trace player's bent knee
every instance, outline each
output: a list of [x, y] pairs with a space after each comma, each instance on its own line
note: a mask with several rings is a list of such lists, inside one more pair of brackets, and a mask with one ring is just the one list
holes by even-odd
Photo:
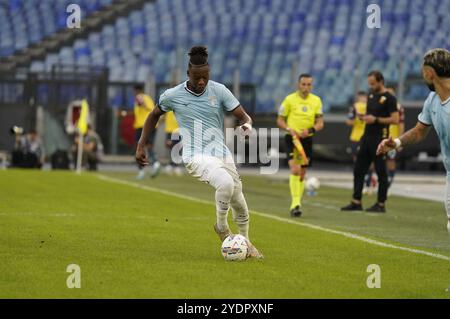
[[234, 182], [231, 177], [227, 178], [224, 177], [219, 184], [217, 188], [217, 191], [227, 196], [231, 197], [234, 192]]

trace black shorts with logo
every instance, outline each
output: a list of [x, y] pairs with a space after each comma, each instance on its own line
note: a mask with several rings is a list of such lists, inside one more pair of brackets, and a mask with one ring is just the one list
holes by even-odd
[[[312, 154], [313, 142], [312, 137], [309, 137], [305, 138], [300, 140], [300, 141], [304, 149], [306, 156], [308, 159], [309, 164], [307, 165], [302, 165], [302, 167], [306, 167], [311, 166], [312, 160]], [[293, 155], [295, 147], [292, 140], [292, 136], [290, 134], [286, 134], [285, 137], [286, 149], [287, 159], [290, 160], [294, 158]]]

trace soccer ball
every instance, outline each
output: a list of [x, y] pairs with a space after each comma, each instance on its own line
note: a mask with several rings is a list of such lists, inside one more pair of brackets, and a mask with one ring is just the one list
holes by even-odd
[[318, 178], [314, 177], [311, 177], [306, 180], [306, 184], [305, 185], [307, 190], [311, 192], [313, 192], [317, 191], [320, 187], [320, 182]]
[[248, 244], [246, 238], [239, 234], [232, 234], [225, 239], [222, 244], [221, 251], [223, 256], [226, 261], [241, 261], [246, 259], [247, 255], [248, 248]]

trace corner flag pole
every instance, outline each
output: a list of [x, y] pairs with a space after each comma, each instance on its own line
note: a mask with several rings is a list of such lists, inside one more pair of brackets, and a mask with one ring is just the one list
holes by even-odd
[[83, 99], [81, 104], [81, 108], [80, 117], [77, 124], [77, 130], [79, 138], [77, 150], [77, 165], [76, 172], [77, 174], [81, 174], [82, 169], [82, 165], [83, 145], [84, 145], [83, 140], [84, 135], [87, 131], [89, 119], [89, 106], [86, 99]]
[[76, 172], [77, 174], [81, 174], [82, 167], [82, 163], [83, 145], [83, 134], [79, 129], [77, 130], [78, 134], [78, 142], [77, 153]]

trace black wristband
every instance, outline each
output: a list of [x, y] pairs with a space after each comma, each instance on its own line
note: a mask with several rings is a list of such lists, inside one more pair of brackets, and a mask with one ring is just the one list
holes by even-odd
[[309, 128], [308, 131], [310, 134], [314, 134], [316, 131], [317, 130], [313, 127], [311, 128]]
[[377, 117], [375, 117], [375, 121], [374, 122], [375, 124], [379, 124], [379, 118]]

